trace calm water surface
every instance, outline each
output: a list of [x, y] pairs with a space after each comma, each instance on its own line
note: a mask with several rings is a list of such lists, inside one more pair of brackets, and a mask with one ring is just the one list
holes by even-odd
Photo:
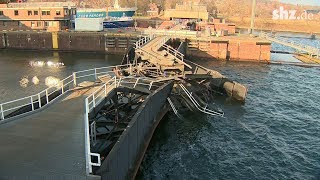
[[[224, 97], [216, 96], [213, 102], [224, 110], [226, 118], [211, 117], [195, 112], [183, 113], [184, 119], [180, 119], [170, 112], [159, 126], [155, 133], [139, 171], [138, 179], [320, 179], [320, 77], [320, 69], [291, 66], [286, 66], [257, 64], [208, 61], [202, 60], [197, 63], [219, 71], [230, 78], [242, 83], [249, 87], [249, 93], [245, 104], [241, 104]], [[20, 51], [0, 51], [0, 102], [14, 99], [35, 93], [45, 88], [44, 79], [50, 75], [61, 79], [74, 71], [103, 66], [119, 64], [122, 56], [107, 56], [98, 54], [76, 53], [63, 53]], [[65, 68], [51, 68], [47, 67], [41, 68], [30, 67], [28, 62], [37, 60], [60, 62], [65, 64]], [[19, 80], [24, 76], [28, 76], [29, 80], [35, 75], [41, 80], [39, 85], [29, 84], [27, 88], [22, 88], [19, 84]]]
[[[46, 88], [45, 81], [46, 77], [52, 76], [56, 78], [63, 79], [68, 76], [74, 71], [84, 70], [93, 68], [98, 67], [120, 64], [123, 56], [117, 56], [100, 54], [88, 53], [66, 53], [48, 52], [26, 51], [0, 50], [0, 102], [3, 102], [35, 94]], [[65, 66], [61, 68], [50, 67], [46, 66], [42, 67], [34, 67], [29, 64], [33, 61], [42, 61], [46, 62], [50, 61], [54, 63], [60, 62], [65, 64]], [[21, 87], [19, 81], [24, 77], [28, 77], [29, 82], [26, 88]], [[35, 75], [40, 81], [38, 85], [34, 85], [31, 80]]]

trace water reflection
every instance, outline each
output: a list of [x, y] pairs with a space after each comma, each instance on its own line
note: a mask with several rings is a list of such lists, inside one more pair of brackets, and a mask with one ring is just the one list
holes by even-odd
[[45, 61], [30, 61], [29, 64], [32, 67], [43, 67], [47, 66], [45, 67], [55, 68], [59, 68], [64, 67], [64, 63], [62, 62]]
[[28, 77], [29, 76], [24, 76], [24, 78], [23, 76], [19, 82], [21, 87], [26, 88], [27, 87], [29, 82]]
[[60, 87], [61, 85], [60, 79], [53, 76], [50, 76], [46, 78], [45, 81], [45, 85], [49, 87], [55, 87], [53, 86], [57, 87]]
[[38, 85], [40, 81], [37, 76], [34, 76], [32, 79], [32, 81], [34, 85]]

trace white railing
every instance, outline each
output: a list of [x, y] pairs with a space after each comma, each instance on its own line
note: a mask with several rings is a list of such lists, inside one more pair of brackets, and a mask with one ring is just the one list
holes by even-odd
[[[47, 105], [64, 94], [72, 90], [80, 83], [86, 81], [96, 81], [100, 77], [108, 76], [113, 77], [113, 76], [121, 74], [121, 69], [127, 69], [131, 74], [132, 70], [132, 64], [126, 64], [128, 65], [123, 65], [104, 67], [97, 68], [80, 71], [75, 72], [71, 75], [65, 78], [55, 85], [47, 88], [37, 94], [18, 99], [0, 104], [0, 120], [4, 120], [15, 116], [25, 114], [41, 108]], [[24, 110], [21, 108], [26, 108]], [[17, 112], [20, 110], [22, 112]]]
[[[114, 75], [111, 79], [101, 86], [97, 88], [94, 92], [85, 99], [85, 112], [84, 116], [85, 132], [85, 140], [86, 164], [87, 174], [92, 173], [92, 166], [100, 166], [101, 164], [100, 154], [91, 152], [91, 141], [96, 142], [96, 132], [92, 131], [96, 131], [95, 122], [92, 122], [89, 126], [89, 113], [101, 103], [114, 88], [121, 86], [131, 87], [136, 88], [137, 86], [141, 86], [145, 88], [150, 90], [154, 87], [161, 87], [153, 84], [159, 82], [151, 78], [140, 77], [138, 78], [130, 76], [126, 77], [118, 78]], [[95, 163], [91, 161], [92, 157], [96, 157], [99, 161]]]
[[118, 83], [117, 87], [122, 86], [128, 87], [135, 88], [138, 86], [145, 88], [149, 90], [153, 89], [151, 88], [154, 87], [160, 87], [154, 84], [159, 82], [161, 82], [155, 79], [144, 77], [140, 77], [136, 78], [132, 77], [124, 77], [119, 79], [118, 78]]
[[209, 115], [216, 116], [224, 117], [224, 113], [222, 112], [220, 112], [208, 109], [207, 106], [209, 105], [207, 105], [204, 107], [200, 105], [189, 91], [183, 84], [179, 84], [182, 89], [186, 94], [191, 101], [198, 110], [204, 113]]
[[152, 39], [152, 37], [150, 36], [145, 36], [143, 37], [136, 42], [135, 44], [135, 48], [138, 49], [140, 48]]
[[[84, 116], [85, 132], [85, 144], [86, 160], [86, 164], [87, 174], [93, 173], [92, 172], [92, 166], [100, 166], [101, 164], [100, 154], [98, 153], [93, 153], [92, 154], [90, 146], [91, 147], [90, 139], [94, 139], [97, 137], [93, 137], [96, 135], [95, 130], [95, 123], [93, 126], [92, 124], [89, 126], [89, 114], [96, 106], [100, 104], [112, 89], [117, 87], [117, 79], [114, 75], [111, 79], [97, 89], [90, 95], [85, 99], [85, 112]], [[92, 162], [92, 157], [96, 157], [98, 162], [95, 162], [97, 163]], [[91, 137], [89, 128], [90, 126], [91, 132]]]
[[263, 32], [262, 32], [258, 35], [262, 38], [264, 38], [271, 41], [287, 46], [294, 48], [301, 51], [304, 51], [311, 54], [312, 55], [316, 55], [318, 59], [320, 55], [320, 49], [315, 47], [311, 46], [296, 42], [292, 41], [289, 41], [288, 39], [280, 37], [274, 36], [274, 35]]
[[170, 98], [171, 97], [167, 97], [167, 101], [168, 101], [173, 111], [177, 116], [178, 114], [178, 112], [176, 108]]
[[162, 47], [169, 53], [173, 55], [177, 58], [182, 61], [184, 61], [184, 54], [183, 54], [177, 50], [170, 46], [166, 44], [163, 44]]

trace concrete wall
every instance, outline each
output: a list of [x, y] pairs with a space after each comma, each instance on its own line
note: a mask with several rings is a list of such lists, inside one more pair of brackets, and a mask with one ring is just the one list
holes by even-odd
[[150, 139], [151, 139], [154, 130], [160, 120], [157, 120], [157, 115], [161, 114], [164, 107], [166, 103], [166, 99], [172, 91], [173, 82], [165, 84], [156, 91], [147, 97], [147, 98], [134, 116], [127, 128], [120, 137], [118, 141], [113, 148], [99, 169], [98, 174], [101, 175], [102, 179], [106, 179], [111, 180], [115, 179], [119, 180], [128, 179], [133, 179], [136, 171], [140, 164], [140, 163]]
[[105, 47], [104, 40], [104, 34], [102, 33], [80, 33], [60, 32], [62, 33], [58, 33], [58, 49], [64, 51], [91, 51], [104, 52], [104, 45]]
[[0, 32], [0, 49], [2, 49], [6, 47], [5, 36], [5, 34]]
[[48, 32], [31, 32], [26, 31], [24, 32], [6, 32], [5, 35], [7, 44], [6, 45], [7, 48], [20, 49], [25, 49], [44, 50], [48, 50], [52, 49], [52, 34]]
[[228, 41], [196, 41], [198, 42], [191, 41], [188, 46], [189, 46], [189, 48], [187, 52], [187, 55], [192, 56], [204, 58], [213, 58], [211, 57], [218, 59], [226, 59], [227, 55], [228, 45]]
[[0, 33], [0, 48], [24, 49], [39, 50], [48, 50], [71, 51], [77, 51], [100, 52], [113, 53], [122, 54], [126, 52], [130, 46], [131, 46], [136, 42], [138, 38], [136, 35], [122, 34], [117, 34], [105, 35], [105, 32], [98, 33], [94, 32], [56, 32], [16, 31], [4, 31]]
[[220, 40], [222, 41], [216, 40], [209, 41], [201, 40], [203, 41], [195, 40], [191, 40], [188, 44], [188, 48], [187, 55], [196, 57], [205, 58], [212, 58], [225, 60], [238, 61], [264, 61], [269, 62], [271, 54], [270, 52], [271, 48], [271, 43], [265, 42], [255, 41], [249, 40], [247, 41], [243, 40], [239, 41], [235, 40]]
[[233, 61], [241, 61], [245, 60], [250, 61], [257, 61], [255, 60], [264, 61], [270, 61], [270, 57], [271, 53], [270, 54], [271, 46], [272, 45], [266, 44], [260, 44], [256, 42], [230, 42], [228, 47], [229, 59]]

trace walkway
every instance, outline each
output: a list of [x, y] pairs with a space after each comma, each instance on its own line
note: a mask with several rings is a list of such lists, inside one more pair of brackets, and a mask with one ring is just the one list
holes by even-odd
[[85, 143], [84, 114], [84, 100], [87, 94], [93, 91], [95, 88], [85, 89], [72, 92], [62, 100], [59, 100], [53, 104], [37, 113], [0, 125], [0, 179], [12, 179], [15, 177], [30, 177], [30, 179], [42, 179], [49, 176], [55, 179], [87, 179], [86, 174]]
[[293, 41], [288, 41], [287, 39], [279, 37], [276, 37], [270, 34], [266, 33], [260, 33], [260, 37], [264, 38], [270, 41], [276, 42], [276, 43], [280, 44], [296, 49], [296, 50], [308, 53], [311, 56], [315, 56], [316, 58], [320, 58], [320, 49], [312, 46], [310, 46], [303, 44], [297, 43]]

